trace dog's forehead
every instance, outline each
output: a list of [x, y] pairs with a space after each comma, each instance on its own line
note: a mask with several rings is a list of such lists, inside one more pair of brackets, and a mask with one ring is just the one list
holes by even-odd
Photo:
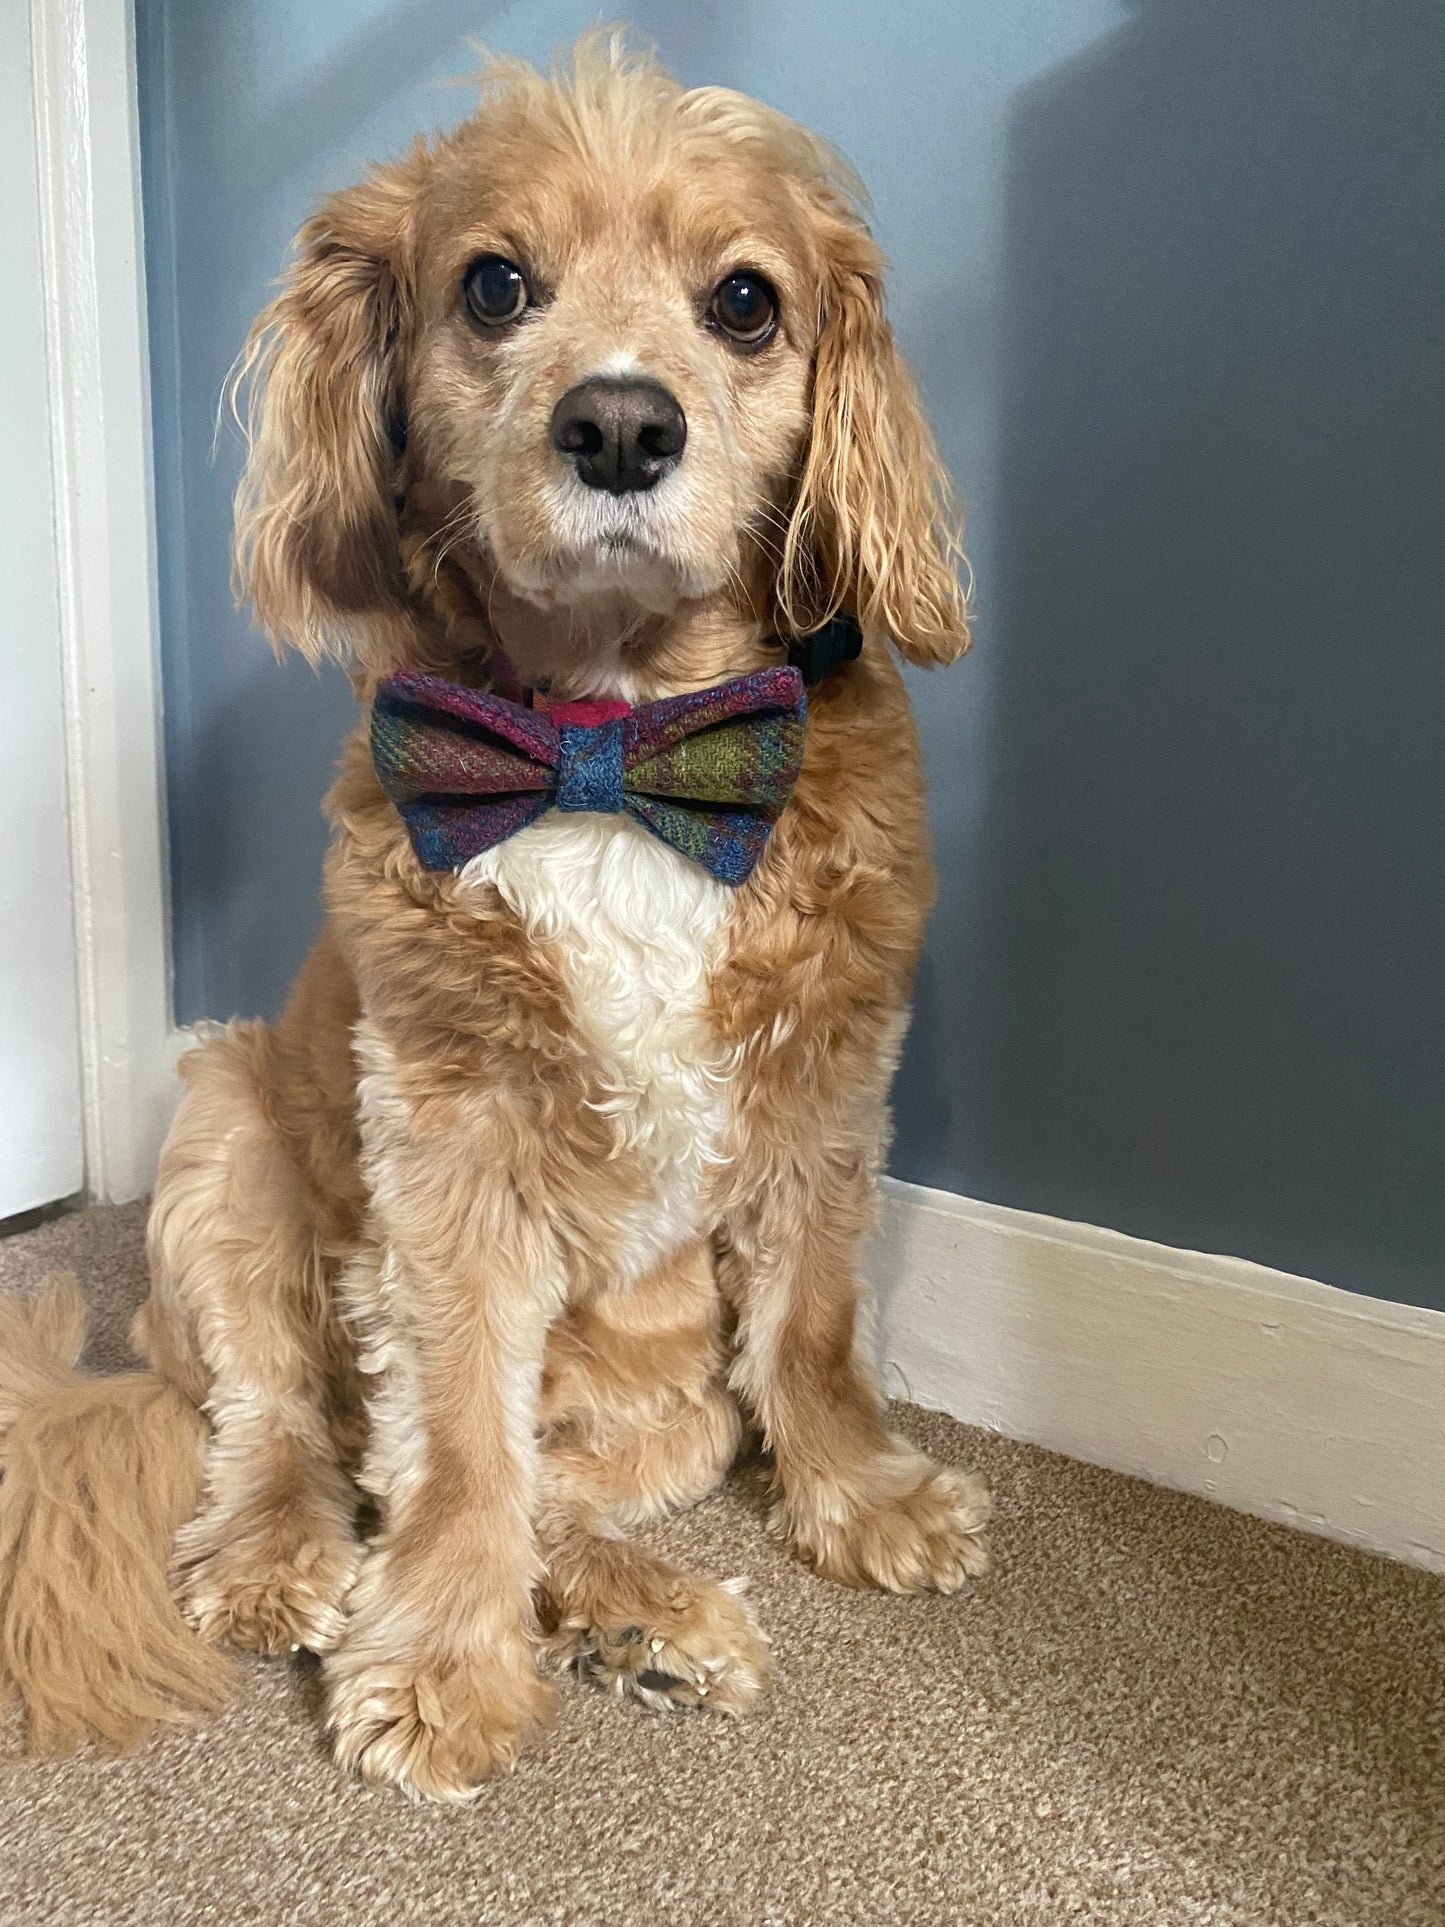
[[765, 154], [688, 126], [658, 127], [647, 142], [624, 145], [612, 129], [567, 130], [478, 116], [452, 141], [438, 171], [426, 224], [432, 251], [449, 274], [480, 250], [511, 251], [558, 275], [583, 256], [643, 252], [700, 272], [742, 261], [783, 274], [804, 276], [814, 267], [814, 253], [805, 196], [786, 168], [767, 164]]

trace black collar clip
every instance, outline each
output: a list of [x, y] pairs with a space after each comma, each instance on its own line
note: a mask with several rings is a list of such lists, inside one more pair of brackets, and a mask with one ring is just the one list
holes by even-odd
[[805, 685], [812, 686], [844, 664], [857, 658], [861, 653], [863, 638], [861, 627], [853, 616], [840, 612], [817, 630], [792, 640], [788, 645], [788, 661], [801, 675]]

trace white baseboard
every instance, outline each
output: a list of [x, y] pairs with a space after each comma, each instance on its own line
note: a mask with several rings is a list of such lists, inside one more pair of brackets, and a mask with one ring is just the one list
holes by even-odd
[[879, 1350], [888, 1390], [973, 1424], [1445, 1573], [1445, 1313], [1381, 1301], [1239, 1260], [1178, 1250], [1107, 1231], [885, 1179], [883, 1215], [870, 1266], [878, 1300]]

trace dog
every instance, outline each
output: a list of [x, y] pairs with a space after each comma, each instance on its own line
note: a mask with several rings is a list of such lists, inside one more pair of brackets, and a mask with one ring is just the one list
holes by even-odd
[[552, 75], [493, 60], [475, 114], [320, 205], [239, 368], [251, 447], [235, 510], [237, 587], [276, 642], [346, 663], [366, 714], [330, 790], [325, 928], [278, 1023], [233, 1022], [190, 1053], [148, 1220], [152, 1288], [134, 1332], [150, 1370], [107, 1380], [76, 1373], [84, 1317], [73, 1282], [3, 1314], [0, 1660], [28, 1703], [33, 1743], [136, 1742], [156, 1720], [219, 1702], [231, 1647], [321, 1654], [329, 1735], [343, 1767], [419, 1798], [466, 1801], [547, 1715], [560, 1662], [648, 1705], [743, 1712], [767, 1684], [770, 1650], [740, 1587], [682, 1573], [626, 1535], [716, 1489], [752, 1427], [769, 1456], [775, 1527], [822, 1576], [856, 1586], [953, 1591], [987, 1568], [988, 1494], [978, 1477], [934, 1465], [887, 1431], [860, 1308], [859, 1264], [888, 1130], [887, 1099], [932, 889], [919, 746], [897, 662], [947, 664], [970, 642], [952, 492], [885, 315], [881, 263], [853, 173], [826, 143], [760, 102], [715, 87], [688, 91], [615, 36], [589, 36]]

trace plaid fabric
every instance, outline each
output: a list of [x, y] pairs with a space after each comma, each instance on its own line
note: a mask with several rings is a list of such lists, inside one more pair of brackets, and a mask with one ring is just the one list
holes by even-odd
[[515, 833], [550, 808], [628, 813], [661, 839], [729, 884], [741, 884], [751, 873], [796, 781], [802, 758], [806, 699], [802, 680], [795, 668], [781, 666], [634, 709], [618, 702], [559, 704], [535, 708], [414, 671], [385, 679], [372, 706], [371, 750], [378, 777], [400, 813], [422, 864], [431, 869], [454, 869]]

